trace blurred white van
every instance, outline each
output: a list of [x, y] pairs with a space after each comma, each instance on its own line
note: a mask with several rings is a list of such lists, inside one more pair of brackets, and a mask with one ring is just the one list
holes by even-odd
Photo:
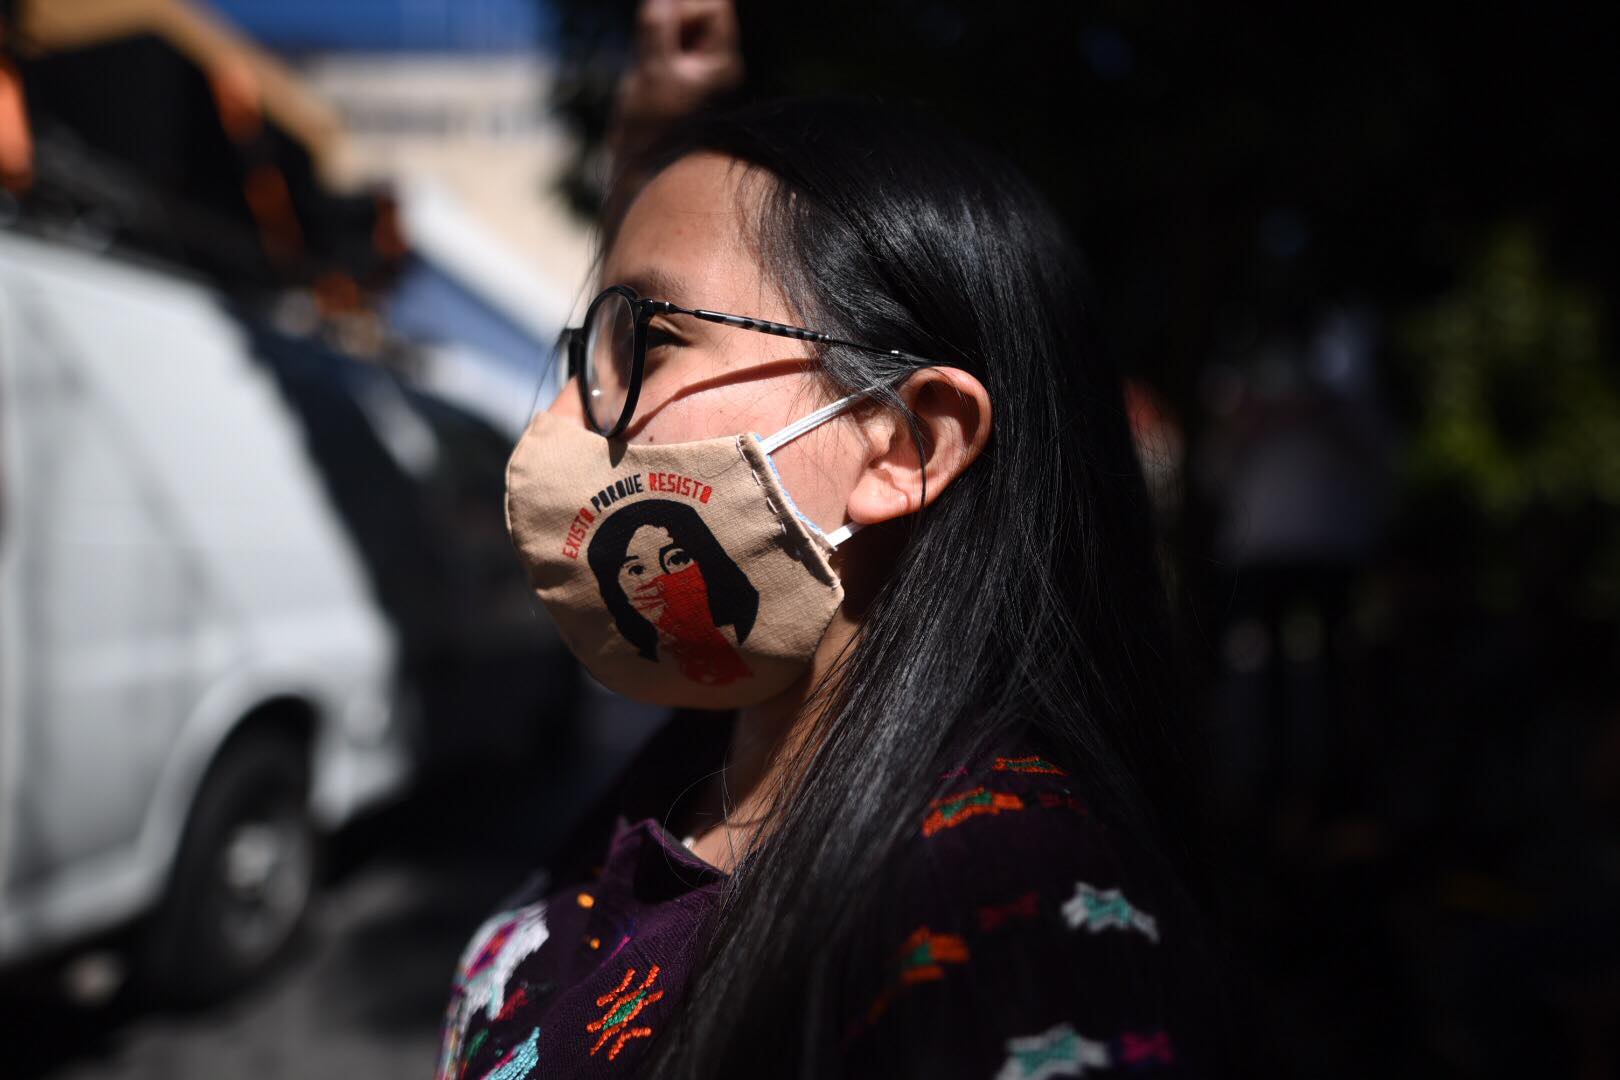
[[239, 982], [264, 964], [291, 935], [308, 904], [316, 836], [402, 789], [411, 773], [409, 717], [397, 699], [399, 646], [372, 593], [362, 561], [313, 468], [298, 420], [213, 292], [177, 276], [0, 231], [0, 969], [148, 915], [144, 968], [155, 984], [182, 996], [204, 997]]

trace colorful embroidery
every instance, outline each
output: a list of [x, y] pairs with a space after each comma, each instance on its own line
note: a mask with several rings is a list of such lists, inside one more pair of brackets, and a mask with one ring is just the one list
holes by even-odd
[[1094, 933], [1113, 927], [1135, 929], [1157, 944], [1159, 938], [1156, 921], [1154, 917], [1134, 907], [1117, 888], [1098, 890], [1085, 882], [1076, 882], [1076, 895], [1064, 904], [1063, 913], [1071, 928], [1084, 927]]
[[654, 964], [641, 984], [634, 992], [626, 991], [635, 974], [635, 968], [628, 968], [619, 986], [596, 1000], [597, 1007], [608, 1007], [608, 1011], [601, 1018], [586, 1026], [589, 1032], [601, 1031], [600, 1037], [590, 1051], [593, 1056], [611, 1037], [617, 1035], [616, 1041], [607, 1056], [611, 1061], [629, 1039], [652, 1035], [652, 1029], [646, 1026], [630, 1027], [629, 1023], [647, 1006], [659, 1000], [664, 994], [663, 990], [647, 993], [659, 974], [659, 966]]
[[982, 930], [992, 930], [1011, 918], [1033, 918], [1038, 914], [1039, 896], [1038, 891], [1031, 891], [1013, 901], [999, 905], [983, 906], [978, 909], [979, 925]]
[[1024, 809], [1024, 803], [1015, 793], [993, 792], [981, 786], [964, 793], [937, 800], [930, 804], [931, 811], [924, 822], [923, 833], [925, 837], [954, 826], [969, 818], [983, 814], [995, 815], [1005, 811], [1015, 811]]
[[1159, 1030], [1144, 1034], [1124, 1032], [1110, 1043], [1092, 1040], [1079, 1035], [1069, 1023], [1061, 1023], [1040, 1034], [1007, 1039], [1008, 1057], [995, 1080], [1038, 1080], [1058, 1076], [1084, 1076], [1087, 1068], [1104, 1069], [1119, 1066], [1137, 1069], [1154, 1064], [1174, 1064], [1174, 1056], [1167, 1031]]
[[545, 903], [541, 901], [518, 909], [499, 913], [485, 920], [473, 934], [458, 964], [445, 1016], [444, 1035], [436, 1078], [446, 1080], [456, 1076], [470, 1054], [462, 1054], [462, 1047], [474, 1015], [481, 1009], [491, 1022], [500, 1016], [505, 1006], [505, 988], [520, 963], [539, 949], [549, 936]]
[[1107, 1044], [1083, 1038], [1069, 1023], [1060, 1023], [1042, 1033], [1007, 1039], [1008, 1058], [996, 1076], [996, 1080], [1038, 1080], [1058, 1076], [1083, 1076], [1087, 1067], [1106, 1070], [1112, 1062]]
[[1067, 775], [1066, 771], [1036, 754], [1022, 757], [997, 757], [994, 767], [995, 771], [1006, 771], [1060, 775]]
[[932, 932], [925, 927], [918, 927], [899, 948], [900, 972], [898, 982], [885, 987], [878, 993], [864, 1015], [854, 1019], [846, 1029], [843, 1037], [846, 1044], [865, 1027], [875, 1023], [887, 1009], [900, 986], [944, 979], [944, 964], [965, 964], [970, 956], [965, 940], [957, 935]]
[[488, 920], [475, 935], [464, 957], [459, 981], [464, 987], [470, 1010], [484, 1008], [489, 1019], [495, 1020], [504, 1005], [505, 987], [518, 965], [541, 946], [549, 936], [544, 902], [540, 902]]
[[968, 960], [968, 951], [965, 941], [958, 935], [933, 933], [925, 927], [919, 927], [906, 941], [901, 949], [901, 981], [908, 984], [944, 978], [943, 963], [960, 964]]
[[471, 1061], [488, 1037], [490, 1031], [486, 1028], [478, 1031], [473, 1037], [468, 1046], [465, 1054], [461, 1060], [458, 1072], [458, 1076], [465, 1073], [466, 1065]]
[[594, 906], [595, 902], [594, 895], [583, 892], [577, 895], [577, 902], [580, 907], [589, 909]]
[[505, 1021], [511, 1019], [516, 1013], [517, 1009], [528, 1003], [528, 999], [525, 987], [520, 986], [516, 994], [507, 999], [495, 1019], [499, 1021]]
[[968, 775], [968, 771], [965, 766], [959, 765], [944, 773], [940, 774], [940, 779], [950, 779], [955, 777]]
[[538, 1063], [538, 1040], [541, 1030], [536, 1026], [528, 1037], [526, 1041], [507, 1053], [485, 1077], [484, 1080], [525, 1080]]

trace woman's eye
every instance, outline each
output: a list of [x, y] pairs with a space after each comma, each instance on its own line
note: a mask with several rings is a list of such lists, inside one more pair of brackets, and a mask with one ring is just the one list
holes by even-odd
[[664, 345], [680, 345], [680, 339], [667, 331], [649, 325], [647, 332], [646, 346], [649, 351]]

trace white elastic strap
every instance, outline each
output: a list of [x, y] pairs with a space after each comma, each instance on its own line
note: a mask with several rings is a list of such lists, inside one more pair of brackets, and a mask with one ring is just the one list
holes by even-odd
[[782, 446], [806, 433], [849, 408], [864, 395], [857, 394], [847, 396], [819, 409], [788, 425], [769, 437], [760, 440], [761, 449], [767, 454], [771, 454]]
[[846, 541], [857, 531], [863, 527], [860, 523], [853, 521], [829, 533], [825, 533], [825, 538], [831, 547], [836, 549]]

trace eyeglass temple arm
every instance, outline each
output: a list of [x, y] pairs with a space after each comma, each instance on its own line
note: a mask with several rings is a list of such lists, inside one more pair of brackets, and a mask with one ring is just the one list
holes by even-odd
[[899, 350], [876, 347], [833, 337], [827, 334], [799, 327], [769, 321], [702, 309], [684, 309], [670, 304], [670, 310], [684, 313], [709, 321], [793, 338], [846, 347], [896, 358], [915, 360], [931, 366], [934, 362]]
[[560, 354], [563, 362], [565, 375], [571, 376], [574, 372], [574, 356], [572, 347], [574, 340], [581, 332], [580, 328], [565, 327], [559, 333], [553, 349], [553, 364], [556, 356]]
[[822, 342], [831, 341], [827, 335], [807, 329], [760, 319], [734, 315], [702, 309], [686, 310], [686, 313], [708, 321], [803, 340]]

